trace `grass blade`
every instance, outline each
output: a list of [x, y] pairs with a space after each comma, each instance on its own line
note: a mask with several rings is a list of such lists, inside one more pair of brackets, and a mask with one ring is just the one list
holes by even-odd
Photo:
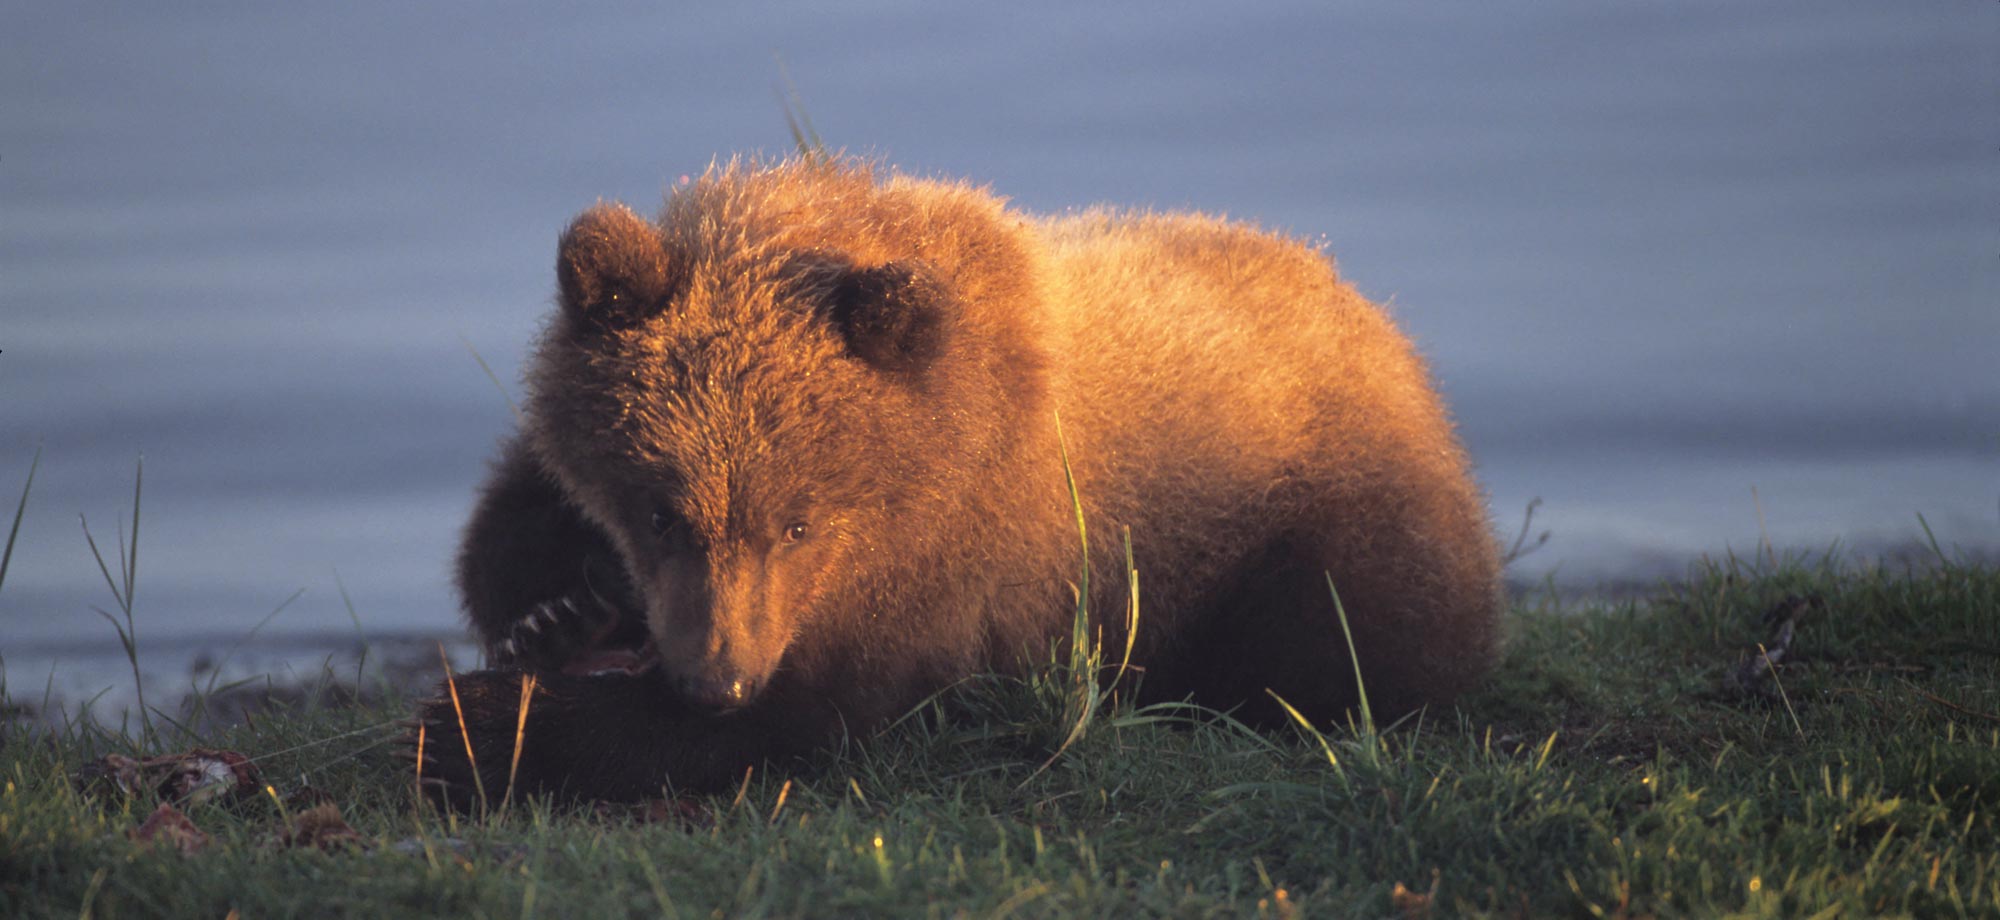
[[519, 406], [495, 372], [469, 340], [461, 336], [461, 342], [487, 376], [508, 406], [518, 425], [524, 423], [525, 419]]
[[1920, 511], [1916, 516], [1925, 535], [1930, 549], [1937, 558], [1942, 569], [1948, 572], [1954, 570], [1954, 565], [1952, 561], [1943, 551], [1932, 529], [1924, 515]]
[[522, 750], [524, 745], [525, 727], [534, 693], [538, 682], [536, 675], [531, 672], [523, 676], [521, 686], [521, 694], [515, 735], [506, 791], [503, 796], [503, 811], [510, 805], [515, 787]]
[[483, 817], [488, 811], [488, 800], [465, 718], [454, 675], [441, 642], [438, 647], [439, 656], [444, 668], [446, 684], [455, 714], [479, 801], [479, 812]]
[[1325, 577], [1332, 597], [1354, 669], [1359, 702], [1364, 730], [1372, 739], [1375, 735], [1376, 731], [1356, 648], [1347, 616], [1329, 571]]
[[113, 579], [99, 549], [95, 543], [94, 537], [88, 527], [87, 518], [80, 514], [79, 519], [88, 546], [109, 588], [118, 602], [118, 606], [123, 609], [127, 606], [117, 581]]
[[781, 55], [774, 53], [773, 57], [783, 86], [779, 99], [783, 114], [797, 151], [801, 158], [810, 161], [822, 161], [830, 158], [827, 148], [814, 127], [801, 97], [792, 79]]
[[137, 558], [143, 475], [143, 454], [137, 460], [132, 518], [132, 533], [128, 559], [123, 560], [125, 567], [125, 585], [124, 604], [129, 628], [136, 583]]
[[38, 445], [19, 500], [7, 538], [4, 551], [0, 551], [0, 586], [4, 586], [6, 575], [24, 516], [25, 508], [32, 486], [33, 480], [38, 467], [41, 449]]

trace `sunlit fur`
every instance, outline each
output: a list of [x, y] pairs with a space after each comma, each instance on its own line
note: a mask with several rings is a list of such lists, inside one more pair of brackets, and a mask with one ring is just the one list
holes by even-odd
[[[572, 579], [584, 554], [615, 555], [663, 659], [665, 677], [747, 677], [762, 691], [722, 732], [665, 705], [630, 713], [651, 689], [560, 681], [530, 721], [522, 773], [550, 788], [604, 773], [537, 759], [536, 724], [571, 743], [591, 720], [624, 735], [616, 756], [652, 760], [581, 794], [618, 796], [647, 782], [727, 783], [730, 768], [876, 725], [969, 673], [1017, 670], [1068, 631], [1081, 559], [1057, 437], [1058, 414], [1092, 535], [1092, 601], [1115, 648], [1125, 592], [1118, 534], [1129, 527], [1144, 601], [1135, 655], [1146, 694], [1270, 717], [1269, 688], [1317, 720], [1337, 719], [1356, 694], [1325, 574], [1339, 587], [1377, 714], [1447, 700], [1479, 678], [1495, 653], [1498, 565], [1480, 496], [1426, 369], [1385, 314], [1338, 280], [1326, 254], [1279, 235], [1205, 216], [1096, 210], [1049, 218], [1022, 213], [975, 186], [889, 174], [846, 160], [722, 166], [674, 193], [657, 223], [605, 204], [576, 219], [560, 251], [561, 302], [530, 367], [526, 420], [470, 526], [459, 574], [472, 620], [490, 646], [535, 598], [513, 594]], [[913, 273], [900, 300], [844, 327], [828, 304], [843, 277], [884, 266]], [[672, 552], [650, 524], [661, 507], [686, 524], [687, 544]], [[629, 738], [652, 733], [725, 748], [696, 757]], [[495, 691], [495, 717], [512, 738], [517, 694]], [[796, 545], [781, 538], [793, 521], [810, 528]]]

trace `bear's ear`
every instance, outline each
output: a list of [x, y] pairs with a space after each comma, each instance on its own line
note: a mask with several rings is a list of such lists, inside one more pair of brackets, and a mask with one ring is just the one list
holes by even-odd
[[944, 338], [946, 292], [921, 264], [894, 262], [868, 268], [848, 267], [837, 272], [825, 296], [827, 314], [855, 356], [883, 370], [899, 373], [917, 373], [926, 369], [940, 352]]
[[572, 318], [593, 322], [626, 322], [659, 312], [671, 292], [662, 231], [621, 204], [600, 204], [577, 216], [560, 241], [557, 270], [563, 308]]

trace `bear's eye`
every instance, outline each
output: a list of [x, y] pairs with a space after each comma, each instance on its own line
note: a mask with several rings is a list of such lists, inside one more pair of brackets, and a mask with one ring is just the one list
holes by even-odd
[[673, 524], [673, 519], [665, 512], [656, 510], [651, 515], [651, 526], [653, 533], [657, 536], [664, 535]]
[[802, 541], [806, 537], [808, 528], [804, 522], [795, 522], [786, 527], [782, 535], [783, 542], [787, 544], [795, 544]]

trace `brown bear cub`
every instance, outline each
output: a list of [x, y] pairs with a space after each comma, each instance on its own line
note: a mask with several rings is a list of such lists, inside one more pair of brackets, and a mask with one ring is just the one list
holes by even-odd
[[[1092, 610], [1125, 609], [1122, 533], [1128, 527], [1143, 599], [1132, 662], [1143, 668], [1141, 700], [1192, 700], [1254, 719], [1276, 715], [1268, 690], [1319, 722], [1339, 719], [1357, 695], [1327, 576], [1339, 587], [1372, 703], [1391, 712], [1448, 700], [1481, 676], [1495, 652], [1499, 569], [1480, 494], [1424, 366], [1384, 313], [1339, 281], [1324, 254], [1288, 239], [1207, 217], [1090, 211], [1050, 219], [1024, 214], [970, 185], [886, 175], [850, 161], [801, 160], [717, 169], [673, 194], [657, 223], [605, 204], [578, 216], [559, 244], [560, 305], [532, 360], [522, 431], [505, 448], [466, 533], [457, 576], [470, 619], [497, 670], [459, 676], [456, 695], [424, 706], [421, 772], [449, 800], [514, 792], [621, 801], [728, 785], [759, 761], [793, 757], [870, 731], [969, 674], [1019, 672], [1070, 634], [1081, 556], [1063, 457], [1068, 459], [1093, 539]], [[1122, 616], [1102, 616], [1106, 647], [1123, 649]], [[514, 761], [525, 671], [537, 677]]]

